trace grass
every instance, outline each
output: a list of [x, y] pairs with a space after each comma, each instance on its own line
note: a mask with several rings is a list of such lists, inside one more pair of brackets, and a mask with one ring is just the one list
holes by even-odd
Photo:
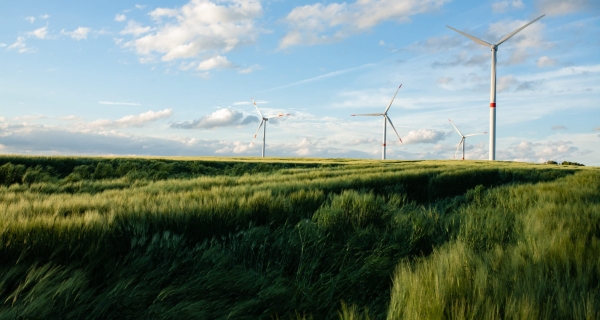
[[31, 318], [232, 319], [334, 319], [551, 318], [600, 319], [600, 170], [569, 165], [539, 165], [518, 163], [455, 161], [368, 161], [344, 159], [162, 158], [101, 158], [0, 156], [0, 279], [0, 319]]

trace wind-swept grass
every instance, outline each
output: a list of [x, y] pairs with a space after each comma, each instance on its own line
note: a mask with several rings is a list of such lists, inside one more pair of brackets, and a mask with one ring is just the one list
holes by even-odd
[[351, 160], [239, 159], [89, 158], [0, 157], [0, 228], [0, 320], [21, 317], [56, 318], [240, 319], [273, 318], [335, 318], [354, 319], [522, 317], [597, 317], [599, 308], [598, 285], [600, 170], [569, 166], [447, 161], [365, 161]]

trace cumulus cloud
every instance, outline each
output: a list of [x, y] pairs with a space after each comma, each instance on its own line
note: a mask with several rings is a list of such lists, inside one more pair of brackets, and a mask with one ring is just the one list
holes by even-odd
[[545, 81], [541, 80], [534, 80], [530, 81], [523, 81], [519, 83], [515, 90], [516, 91], [534, 91]]
[[355, 139], [350, 143], [347, 145], [358, 145], [367, 144], [371, 145], [371, 144], [375, 145], [381, 142], [378, 141], [378, 140], [370, 138], [363, 138], [361, 139]]
[[39, 16], [41, 19], [47, 19], [51, 16], [47, 14], [44, 14]]
[[48, 33], [47, 26], [43, 27], [42, 27], [27, 33], [27, 36], [32, 37], [34, 37], [40, 39], [45, 39]]
[[247, 74], [257, 70], [259, 70], [261, 69], [260, 65], [256, 64], [253, 65], [249, 67], [240, 69], [238, 72], [238, 73], [243, 74]]
[[31, 23], [34, 23], [36, 19], [36, 18], [32, 16], [27, 16], [29, 17], [27, 17], [23, 18]]
[[244, 117], [243, 113], [239, 111], [228, 108], [224, 108], [216, 111], [211, 114], [192, 121], [187, 121], [172, 123], [169, 127], [177, 129], [211, 129], [221, 127], [235, 126], [244, 125], [252, 123], [256, 123], [260, 120], [254, 116], [250, 116]]
[[503, 1], [499, 1], [492, 4], [492, 6], [493, 12], [498, 13], [502, 13], [512, 9], [523, 9], [524, 7], [522, 0], [517, 0], [509, 1], [505, 0]]
[[25, 41], [26, 39], [23, 37], [19, 36], [16, 41], [16, 42], [10, 45], [9, 45], [7, 49], [12, 50], [16, 50], [20, 53], [31, 53], [36, 51], [37, 49], [33, 47], [28, 47]]
[[502, 159], [503, 158], [516, 161], [537, 162], [545, 162], [548, 160], [562, 161], [568, 158], [572, 158], [581, 153], [578, 148], [574, 146], [572, 141], [550, 141], [543, 143], [534, 143], [527, 141], [522, 141], [503, 151]]
[[120, 22], [124, 22], [126, 19], [126, 15], [122, 14], [116, 14], [114, 20], [115, 21]]
[[593, 10], [595, 11], [600, 10], [600, 3], [595, 0], [567, 0], [569, 1], [561, 0], [538, 0], [534, 2], [539, 11], [545, 13], [549, 15], [563, 15], [588, 10]]
[[538, 67], [542, 67], [555, 66], [557, 63], [557, 61], [547, 56], [543, 56], [537, 59], [537, 65]]
[[68, 154], [91, 155], [154, 155], [175, 156], [214, 155], [216, 150], [230, 143], [222, 141], [180, 138], [170, 139], [125, 134], [114, 132], [97, 133], [68, 130], [62, 128], [39, 126], [14, 126], [10, 128], [4, 127], [0, 129], [2, 136], [2, 143], [6, 152], [25, 154]]
[[118, 128], [137, 127], [141, 127], [151, 122], [152, 122], [172, 116], [172, 109], [165, 109], [157, 112], [152, 111], [148, 111], [144, 113], [137, 115], [129, 115], [124, 117], [117, 120], [101, 119], [88, 123], [83, 124], [84, 127], [92, 129], [93, 128]]
[[391, 0], [359, 0], [352, 3], [335, 3], [323, 4], [319, 3], [310, 5], [299, 6], [293, 9], [283, 20], [288, 26], [290, 30], [280, 41], [280, 48], [285, 48], [297, 45], [313, 45], [338, 41], [353, 34], [365, 31], [385, 21], [392, 20], [402, 23], [407, 23], [413, 15], [431, 12], [440, 9], [448, 0], [407, 0], [403, 1]]
[[206, 59], [206, 55], [214, 57], [238, 47], [254, 43], [258, 35], [263, 31], [255, 26], [255, 20], [262, 15], [262, 7], [259, 0], [225, 0], [221, 1], [201, 0], [193, 0], [179, 8], [157, 8], [149, 13], [155, 24], [155, 28], [141, 29], [135, 33], [126, 28], [123, 32], [132, 35], [136, 38], [124, 45], [134, 48], [137, 54], [141, 56], [147, 56], [158, 55], [164, 62], [179, 59], [202, 58]]
[[436, 82], [437, 84], [442, 85], [450, 84], [453, 80], [453, 78], [451, 77], [441, 77], [436, 80]]
[[154, 30], [152, 27], [148, 26], [142, 26], [141, 23], [131, 20], [127, 22], [127, 26], [121, 32], [120, 30], [120, 34], [127, 35], [132, 35], [136, 37]]
[[430, 129], [420, 129], [418, 130], [412, 130], [403, 138], [403, 142], [409, 144], [413, 144], [426, 143], [435, 144], [442, 140], [444, 140], [447, 135], [446, 132]]
[[511, 75], [506, 75], [508, 76], [504, 76], [498, 77], [497, 81], [496, 86], [498, 92], [509, 90], [512, 86], [518, 83], [518, 81], [515, 77]]
[[203, 61], [198, 65], [197, 70], [203, 71], [207, 71], [213, 69], [229, 69], [234, 67], [233, 63], [232, 63], [225, 57], [219, 55]]
[[67, 35], [68, 36], [75, 40], [79, 41], [80, 40], [87, 39], [87, 36], [91, 29], [86, 27], [79, 27], [73, 31], [68, 32], [70, 31], [61, 30], [61, 34]]

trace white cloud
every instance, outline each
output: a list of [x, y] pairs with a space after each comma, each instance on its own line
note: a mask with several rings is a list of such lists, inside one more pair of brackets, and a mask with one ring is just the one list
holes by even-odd
[[538, 67], [542, 67], [555, 66], [557, 63], [557, 61], [547, 56], [541, 56], [537, 61], [537, 65]]
[[227, 69], [232, 68], [235, 66], [229, 61], [228, 61], [226, 57], [219, 55], [203, 61], [198, 65], [197, 70], [204, 71], [205, 71], [213, 69]]
[[451, 77], [441, 77], [436, 80], [436, 83], [441, 85], [445, 85], [449, 84], [453, 82], [453, 78]]
[[61, 34], [63, 34], [69, 36], [73, 39], [77, 40], [78, 41], [83, 39], [87, 39], [87, 36], [91, 29], [86, 27], [79, 27], [73, 31], [69, 32], [65, 31], [66, 30], [61, 30]]
[[288, 14], [284, 20], [291, 30], [286, 34], [280, 42], [281, 49], [296, 45], [313, 45], [338, 41], [352, 34], [367, 30], [387, 20], [394, 20], [401, 23], [409, 22], [412, 15], [438, 10], [448, 0], [407, 0], [403, 1], [391, 0], [359, 0], [353, 3], [332, 3], [324, 5], [320, 3], [296, 7]]
[[25, 42], [25, 38], [19, 36], [16, 40], [17, 41], [6, 48], [10, 50], [13, 49], [17, 50], [20, 53], [29, 53], [34, 52], [37, 50], [35, 48], [29, 47], [27, 46]]
[[264, 32], [255, 26], [255, 19], [262, 15], [262, 8], [259, 0], [226, 0], [220, 1], [198, 0], [191, 0], [189, 3], [179, 8], [158, 8], [148, 13], [156, 23], [156, 28], [149, 34], [137, 37], [142, 34], [133, 34], [136, 39], [127, 43], [128, 47], [133, 47], [138, 55], [145, 56], [157, 54], [161, 56], [161, 60], [166, 61], [181, 59], [195, 58], [205, 56], [217, 56], [240, 46], [254, 43], [259, 33]]
[[172, 123], [170, 127], [177, 129], [209, 129], [232, 126], [244, 125], [258, 122], [258, 118], [254, 116], [248, 116], [244, 118], [244, 114], [242, 112], [228, 108], [224, 108], [216, 111], [211, 114], [192, 121], [188, 121]]
[[147, 6], [145, 5], [135, 4], [135, 7], [140, 10], [145, 8]]
[[513, 0], [511, 1], [505, 0], [503, 1], [499, 1], [492, 4], [492, 8], [494, 13], [500, 13], [505, 12], [511, 9], [523, 9], [524, 7], [522, 0]]
[[153, 30], [154, 29], [149, 26], [143, 27], [140, 23], [132, 20], [130, 20], [124, 30], [120, 31], [120, 34], [124, 34], [125, 35], [129, 34], [134, 36], [136, 37], [149, 32]]
[[430, 129], [420, 129], [416, 130], [412, 130], [401, 140], [407, 144], [411, 144], [426, 143], [435, 144], [442, 140], [444, 140], [447, 135], [446, 132]]
[[545, 13], [549, 15], [563, 15], [577, 12], [592, 9], [599, 10], [600, 4], [595, 0], [536, 0], [536, 5], [539, 11]]
[[114, 21], [121, 22], [125, 21], [126, 19], [126, 15], [122, 14], [116, 14], [114, 20]]
[[5, 47], [8, 45], [4, 43], [0, 43], [0, 47]]
[[112, 131], [97, 133], [87, 130], [69, 129], [58, 127], [31, 125], [13, 126], [0, 126], [0, 132], [5, 151], [10, 153], [27, 154], [41, 154], [45, 155], [54, 154], [105, 155], [162, 155], [171, 156], [178, 155], [182, 156], [203, 155], [214, 155], [216, 150], [233, 144], [225, 141], [202, 139], [193, 139], [180, 137], [174, 138], [161, 138], [128, 134]]
[[13, 120], [16, 121], [26, 121], [24, 122], [35, 120], [43, 119], [47, 118], [47, 116], [39, 114], [34, 114], [36, 115], [29, 115], [14, 117]]
[[515, 85], [519, 83], [519, 82], [515, 77], [511, 75], [506, 75], [508, 76], [504, 76], [498, 77], [496, 84], [497, 91], [500, 92], [508, 90], [514, 86]]
[[239, 70], [238, 73], [243, 74], [247, 74], [257, 70], [259, 70], [261, 69], [260, 65], [256, 64], [253, 65], [249, 67], [245, 68]]
[[148, 111], [144, 113], [137, 115], [129, 115], [124, 117], [117, 120], [101, 119], [89, 123], [85, 123], [82, 125], [86, 128], [110, 128], [117, 127], [121, 128], [134, 127], [140, 127], [150, 122], [152, 122], [172, 116], [172, 109], [165, 109], [157, 112], [152, 111]]
[[27, 33], [27, 36], [41, 39], [45, 39], [47, 35], [48, 31], [47, 30], [47, 26], [44, 27], [40, 28], [39, 28], [33, 31]]
[[39, 16], [41, 19], [47, 19], [51, 16], [47, 14], [44, 14]]
[[118, 105], [135, 106], [141, 106], [141, 104], [136, 102], [121, 102], [103, 101], [98, 101], [98, 104], [109, 105]]
[[28, 17], [23, 18], [31, 23], [34, 23], [36, 18], [32, 16], [28, 16]]

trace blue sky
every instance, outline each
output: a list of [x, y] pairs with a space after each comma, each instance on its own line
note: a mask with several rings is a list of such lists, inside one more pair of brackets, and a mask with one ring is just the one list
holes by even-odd
[[[172, 1], [3, 1], [0, 5], [0, 153], [16, 154], [204, 156], [260, 156], [261, 144], [249, 145], [258, 126], [258, 114], [251, 103], [252, 96], [266, 116], [287, 113], [291, 116], [268, 121], [266, 156], [381, 158], [382, 118], [349, 116], [354, 113], [383, 112], [399, 84], [403, 84], [388, 114], [405, 143], [397, 142], [388, 126], [388, 159], [452, 159], [460, 138], [448, 122], [449, 117], [464, 134], [489, 131], [490, 50], [448, 29], [446, 24], [492, 43], [541, 14], [546, 16], [498, 47], [497, 134], [497, 159], [535, 162], [568, 160], [600, 166], [600, 2], [593, 0], [514, 0], [486, 1], [413, 0], [305, 1], [212, 0]], [[488, 159], [488, 136], [467, 137], [466, 159]]]

